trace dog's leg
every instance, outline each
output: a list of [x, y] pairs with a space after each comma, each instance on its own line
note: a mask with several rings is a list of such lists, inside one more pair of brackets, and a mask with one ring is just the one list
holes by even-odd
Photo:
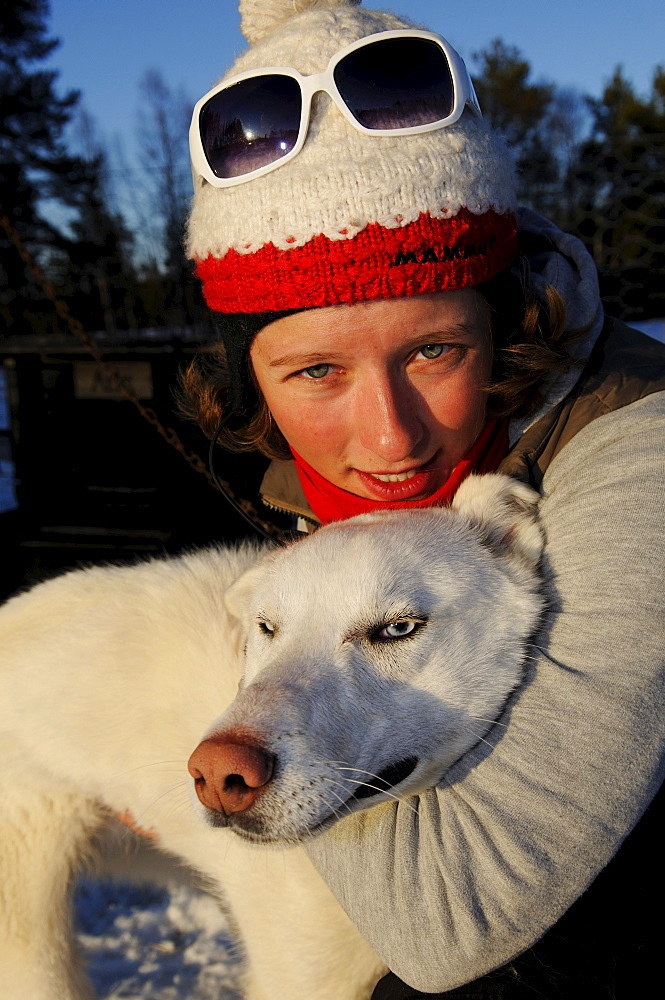
[[91, 838], [102, 817], [94, 804], [81, 795], [71, 792], [49, 777], [17, 748], [3, 739], [0, 743], [3, 759], [2, 775], [0, 779], [0, 979], [2, 1000], [91, 1000], [93, 993], [78, 957], [72, 926], [71, 881], [89, 849]]
[[224, 848], [224, 869], [219, 878], [243, 943], [247, 961], [244, 986], [246, 1000], [368, 1000], [377, 981], [387, 970], [371, 948], [362, 938], [318, 874], [302, 848], [279, 850], [248, 844], [233, 836]]

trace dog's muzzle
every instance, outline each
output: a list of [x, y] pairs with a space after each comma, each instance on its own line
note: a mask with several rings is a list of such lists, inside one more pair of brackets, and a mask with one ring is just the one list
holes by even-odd
[[[257, 733], [243, 728], [228, 731], [203, 740], [192, 753], [188, 765], [199, 801], [205, 807], [207, 821], [214, 827], [231, 827], [238, 834], [252, 840], [267, 842], [283, 839], [293, 841], [324, 830], [339, 818], [339, 811], [335, 810], [301, 828], [297, 825], [288, 831], [288, 837], [276, 832], [269, 817], [261, 810], [251, 809], [273, 785], [280, 770], [278, 758], [264, 747]], [[359, 784], [345, 802], [348, 811], [353, 812], [354, 803], [388, 792], [406, 779], [418, 765], [418, 757], [408, 757], [390, 764], [378, 773], [355, 779]]]

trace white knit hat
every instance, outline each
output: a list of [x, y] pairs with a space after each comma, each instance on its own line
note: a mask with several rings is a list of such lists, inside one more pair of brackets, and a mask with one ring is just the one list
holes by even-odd
[[[323, 96], [314, 104], [307, 139], [299, 154], [277, 169], [232, 187], [218, 188], [197, 177], [187, 243], [210, 308], [223, 313], [267, 313], [473, 286], [509, 267], [517, 252], [513, 166], [509, 155], [482, 119], [466, 112], [454, 125], [415, 135], [373, 136], [361, 133], [347, 122], [333, 102]], [[263, 67], [291, 67], [306, 75], [324, 71], [334, 53], [362, 37], [382, 31], [412, 27], [390, 13], [360, 9], [358, 0], [239, 0], [243, 32], [251, 46], [232, 66], [225, 78]]]

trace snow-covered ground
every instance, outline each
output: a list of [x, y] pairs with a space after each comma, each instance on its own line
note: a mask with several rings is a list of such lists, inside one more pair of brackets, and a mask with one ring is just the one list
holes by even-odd
[[89, 973], [100, 1000], [240, 1000], [237, 984], [241, 965], [239, 953], [219, 907], [211, 897], [187, 888], [178, 888], [169, 893], [165, 890], [82, 880], [76, 898], [79, 938], [84, 948]]

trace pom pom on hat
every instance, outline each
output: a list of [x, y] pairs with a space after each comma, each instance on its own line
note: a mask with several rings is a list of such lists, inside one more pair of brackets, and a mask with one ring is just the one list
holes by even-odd
[[[232, 187], [217, 188], [198, 177], [188, 228], [188, 247], [210, 308], [224, 314], [270, 313], [473, 286], [509, 267], [517, 253], [513, 165], [509, 154], [483, 121], [467, 111], [451, 126], [416, 135], [374, 136], [358, 132], [325, 95], [313, 103], [307, 138], [299, 154], [275, 170]], [[290, 66], [305, 75], [323, 71], [336, 51], [372, 33], [410, 26], [388, 12], [364, 10], [355, 0], [240, 0], [243, 32], [252, 45], [236, 62], [226, 77], [267, 66]]]
[[339, 7], [349, 7], [358, 6], [362, 0], [239, 0], [239, 9], [241, 16], [241, 30], [243, 35], [252, 46], [274, 31], [281, 23], [294, 15], [313, 8], [324, 8], [330, 10]]

